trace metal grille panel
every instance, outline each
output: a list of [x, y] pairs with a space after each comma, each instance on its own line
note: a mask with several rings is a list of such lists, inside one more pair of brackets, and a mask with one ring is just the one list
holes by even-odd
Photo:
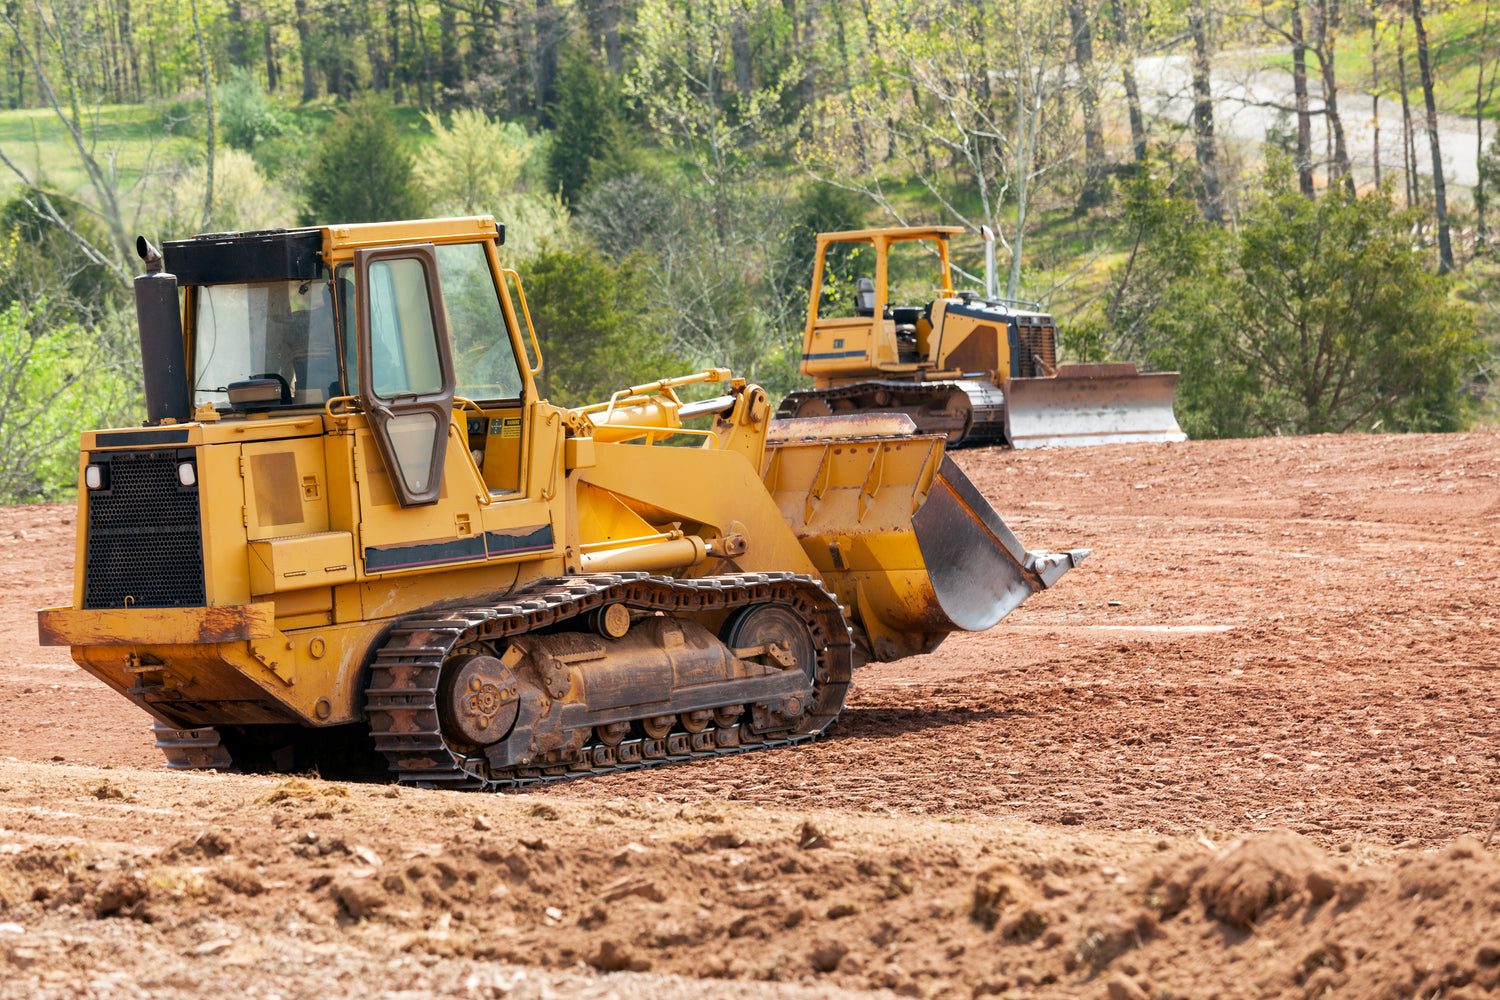
[[179, 485], [177, 467], [181, 460], [175, 451], [141, 451], [94, 455], [93, 462], [106, 468], [106, 489], [88, 491], [88, 534], [84, 605], [85, 609], [201, 606], [206, 605], [198, 486], [186, 487]]
[[1050, 324], [1050, 316], [1018, 317], [1017, 331], [1024, 348], [1020, 377], [1032, 378], [1044, 376], [1057, 368], [1057, 356], [1055, 327]]

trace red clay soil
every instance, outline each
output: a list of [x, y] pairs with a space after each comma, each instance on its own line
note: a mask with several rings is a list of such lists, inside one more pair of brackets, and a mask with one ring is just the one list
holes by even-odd
[[73, 509], [60, 505], [0, 511], [0, 905], [0, 995], [196, 996], [238, 989], [288, 997], [413, 991], [451, 996], [837, 996], [872, 988], [923, 996], [1135, 997], [1478, 997], [1500, 975], [1500, 868], [1483, 846], [1500, 807], [1496, 797], [1500, 436], [1337, 436], [1023, 452], [960, 451], [958, 461], [1028, 547], [1094, 549], [1088, 561], [987, 634], [954, 636], [931, 656], [864, 668], [830, 737], [815, 745], [567, 783], [523, 796], [480, 796], [246, 776], [172, 774], [159, 765], [140, 711], [75, 670], [63, 651], [36, 648], [33, 609], [71, 600]]

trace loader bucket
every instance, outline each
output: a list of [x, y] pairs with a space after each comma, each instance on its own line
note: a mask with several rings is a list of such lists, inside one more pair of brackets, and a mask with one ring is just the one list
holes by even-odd
[[1082, 549], [1054, 554], [1027, 551], [962, 471], [945, 455], [942, 435], [906, 435], [856, 438], [816, 436], [828, 431], [813, 420], [776, 421], [779, 426], [768, 444], [764, 478], [778, 506], [825, 582], [865, 632], [871, 657], [886, 661], [932, 650], [949, 632], [988, 630], [1032, 594], [1051, 585], [1089, 553]]
[[1009, 379], [1005, 383], [1007, 440], [1016, 449], [1055, 446], [1086, 446], [1119, 443], [1183, 441], [1187, 439], [1173, 414], [1173, 399], [1178, 372], [1138, 374], [1133, 363], [1061, 365], [1055, 377]]

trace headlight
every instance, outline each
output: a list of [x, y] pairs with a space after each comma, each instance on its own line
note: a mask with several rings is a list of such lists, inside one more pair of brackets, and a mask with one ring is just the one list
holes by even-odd
[[104, 484], [104, 470], [100, 465], [94, 464], [90, 464], [85, 468], [84, 479], [86, 487], [91, 490], [97, 490], [102, 488]]
[[183, 462], [178, 465], [177, 470], [180, 484], [185, 487], [193, 487], [196, 483], [196, 472], [195, 465], [191, 462]]

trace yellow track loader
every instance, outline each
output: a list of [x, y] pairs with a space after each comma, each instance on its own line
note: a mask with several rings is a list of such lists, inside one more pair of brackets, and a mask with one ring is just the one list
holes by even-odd
[[[1171, 409], [1177, 372], [1138, 374], [1131, 363], [1058, 365], [1054, 320], [1034, 305], [999, 299], [994, 275], [993, 240], [986, 232], [987, 296], [953, 290], [948, 242], [962, 227], [938, 226], [819, 233], [799, 370], [815, 379], [815, 388], [790, 394], [778, 407], [778, 417], [906, 413], [921, 432], [945, 434], [950, 445], [1007, 444], [1015, 448], [1186, 440]], [[895, 250], [919, 250], [898, 259]]]
[[[900, 415], [773, 421], [765, 392], [719, 368], [623, 389], [597, 405], [565, 409], [539, 398], [534, 379], [542, 364], [518, 276], [501, 264], [502, 227], [482, 217], [203, 236], [139, 249], [147, 269], [135, 282], [148, 418], [145, 426], [82, 434], [74, 604], [38, 612], [41, 642], [67, 646], [82, 667], [148, 712], [169, 766], [372, 773], [427, 787], [486, 789], [805, 742], [823, 732], [839, 713], [856, 664], [929, 652], [952, 630], [985, 630], [1088, 554], [1027, 552], [945, 453], [945, 441]], [[707, 386], [710, 399], [684, 403], [685, 385]]]

